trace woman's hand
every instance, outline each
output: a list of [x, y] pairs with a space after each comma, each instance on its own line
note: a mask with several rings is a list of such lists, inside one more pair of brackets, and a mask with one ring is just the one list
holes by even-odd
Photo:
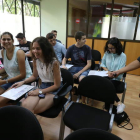
[[109, 78], [114, 78], [113, 73], [114, 72], [109, 72], [107, 73]]
[[39, 94], [39, 89], [38, 89], [28, 92], [28, 96], [38, 96]]
[[118, 77], [120, 73], [118, 72], [120, 71], [115, 71], [111, 72], [108, 72], [108, 77], [113, 78]]
[[24, 83], [24, 81], [20, 81], [22, 82], [18, 82], [14, 84], [13, 84], [11, 88], [16, 88], [22, 86]]

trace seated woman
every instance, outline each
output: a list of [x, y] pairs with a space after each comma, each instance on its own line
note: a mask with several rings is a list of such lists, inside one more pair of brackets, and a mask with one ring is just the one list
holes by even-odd
[[39, 37], [34, 39], [31, 45], [31, 50], [33, 58], [33, 75], [27, 79], [24, 79], [26, 80], [14, 84], [13, 87], [18, 87], [24, 84], [26, 84], [33, 81], [39, 76], [42, 82], [40, 89], [38, 89], [28, 92], [28, 97], [22, 102], [22, 106], [28, 109], [34, 113], [40, 113], [50, 108], [53, 104], [53, 98], [58, 91], [62, 85], [61, 84], [61, 76], [59, 62], [56, 57], [55, 53], [52, 46], [45, 37]]
[[[5, 72], [7, 73], [8, 77], [6, 80], [0, 80], [0, 94], [2, 94], [14, 84], [15, 82], [24, 80], [32, 75], [32, 72], [28, 62], [26, 58], [25, 60], [25, 55], [23, 51], [19, 48], [14, 46], [13, 44], [14, 40], [13, 41], [13, 36], [12, 34], [8, 32], [4, 32], [1, 36], [1, 42], [4, 49], [1, 52], [4, 64], [4, 68], [2, 69], [0, 69], [0, 74], [4, 73]], [[5, 98], [0, 96], [0, 107], [6, 105], [10, 99]]]
[[[105, 51], [105, 53], [102, 59], [101, 67], [106, 71], [108, 71], [109, 74], [110, 72], [118, 70], [124, 67], [125, 67], [126, 61], [126, 56], [123, 52], [122, 47], [122, 45], [118, 39], [119, 38], [114, 37], [110, 39], [109, 39], [106, 43], [104, 51]], [[120, 100], [116, 94], [117, 109], [117, 113], [119, 113], [123, 112], [123, 111], [125, 107], [125, 105], [124, 104], [120, 102]], [[116, 80], [119, 81], [122, 79], [123, 74], [120, 75], [116, 78], [112, 78], [111, 81], [114, 85], [116, 88], [118, 83], [117, 81], [116, 83]]]

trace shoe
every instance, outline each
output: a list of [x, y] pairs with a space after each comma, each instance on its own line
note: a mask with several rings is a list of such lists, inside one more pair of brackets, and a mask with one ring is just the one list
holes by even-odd
[[124, 110], [125, 106], [122, 102], [121, 104], [118, 104], [117, 109], [117, 114], [122, 113]]

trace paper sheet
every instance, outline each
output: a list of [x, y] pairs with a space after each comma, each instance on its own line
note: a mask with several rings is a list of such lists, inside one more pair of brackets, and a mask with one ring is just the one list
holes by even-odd
[[90, 70], [89, 74], [87, 75], [95, 75], [99, 76], [104, 77], [108, 76], [107, 72], [108, 74], [108, 71], [100, 71]]
[[35, 87], [33, 86], [27, 85], [23, 85], [17, 88], [13, 88], [9, 90], [1, 95], [0, 96], [13, 100], [15, 100], [22, 96], [22, 95], [26, 93]]
[[[67, 69], [71, 68], [73, 65], [69, 64], [64, 65], [68, 68]], [[59, 67], [62, 68], [62, 65]]]

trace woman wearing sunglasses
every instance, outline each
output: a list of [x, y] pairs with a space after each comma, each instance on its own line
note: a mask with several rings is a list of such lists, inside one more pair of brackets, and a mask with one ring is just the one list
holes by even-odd
[[[109, 74], [110, 72], [118, 70], [124, 67], [125, 67], [126, 63], [126, 56], [123, 52], [122, 44], [121, 43], [118, 38], [114, 37], [112, 38], [110, 38], [106, 43], [104, 50], [105, 53], [102, 59], [101, 68], [102, 66], [103, 70], [108, 71]], [[123, 111], [125, 107], [125, 105], [124, 104], [120, 102], [120, 100], [116, 94], [117, 111], [117, 113], [119, 113], [123, 112]], [[122, 74], [115, 78], [112, 78], [111, 81], [113, 83], [116, 88], [118, 83], [118, 82], [115, 81], [120, 81], [122, 79], [123, 75], [124, 74]]]

